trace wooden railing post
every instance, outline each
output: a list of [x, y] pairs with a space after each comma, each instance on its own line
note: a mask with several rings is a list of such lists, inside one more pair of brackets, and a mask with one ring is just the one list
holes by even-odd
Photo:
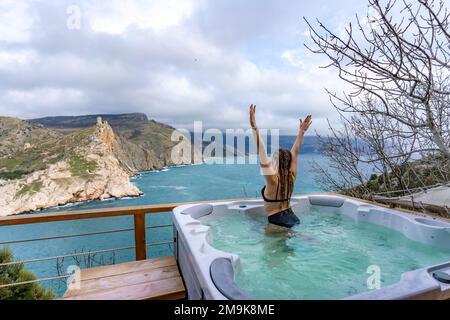
[[136, 260], [145, 260], [146, 258], [146, 239], [145, 218], [145, 214], [134, 214], [134, 222], [135, 242], [135, 246]]

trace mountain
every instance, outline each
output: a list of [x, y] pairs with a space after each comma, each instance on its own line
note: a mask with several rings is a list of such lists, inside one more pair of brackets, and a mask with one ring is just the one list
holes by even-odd
[[[305, 136], [303, 140], [302, 145], [300, 151], [301, 154], [320, 153], [322, 152], [322, 144], [319, 138], [315, 136]], [[285, 136], [280, 136], [279, 145], [282, 148], [289, 149], [289, 151], [292, 147], [296, 139], [296, 136], [289, 136], [283, 135]]]
[[64, 134], [91, 127], [95, 125], [98, 117], [100, 117], [112, 127], [120, 143], [115, 150], [116, 155], [123, 164], [132, 171], [139, 171], [160, 169], [163, 167], [172, 165], [171, 154], [172, 147], [177, 143], [171, 141], [171, 136], [175, 129], [171, 126], [148, 119], [145, 114], [137, 113], [131, 113], [129, 114], [103, 114], [76, 116], [66, 116], [48, 117], [30, 120], [31, 123], [42, 125]]
[[[222, 154], [227, 156], [231, 156], [235, 155], [239, 156], [248, 155], [250, 150], [251, 150], [250, 145], [254, 146], [253, 136], [244, 134], [237, 134], [228, 138], [226, 134], [222, 134], [223, 147]], [[323, 146], [319, 138], [315, 136], [305, 136], [303, 140], [300, 152], [301, 154], [322, 153]], [[296, 136], [281, 135], [278, 138], [277, 148], [291, 149], [296, 139]], [[268, 137], [266, 143], [267, 150], [270, 154], [272, 147], [272, 140]], [[211, 141], [203, 141], [197, 144], [201, 145], [203, 149], [210, 145]], [[191, 142], [195, 143], [193, 131], [191, 133]], [[243, 141], [242, 145], [236, 141]], [[239, 148], [244, 148], [244, 150], [238, 149]]]
[[116, 129], [116, 127], [127, 127], [131, 125], [129, 124], [144, 125], [150, 122], [145, 114], [137, 113], [130, 113], [128, 114], [96, 114], [92, 115], [70, 116], [59, 116], [38, 118], [29, 120], [30, 122], [43, 125], [48, 128], [61, 129], [75, 129], [91, 127], [95, 125], [99, 116], [113, 128]]
[[8, 181], [0, 187], [0, 216], [47, 208], [74, 202], [128, 196], [138, 196], [142, 193], [128, 180], [133, 173], [126, 169], [117, 158], [114, 151], [120, 143], [108, 123], [99, 119], [98, 123], [93, 127], [77, 131], [73, 133], [44, 140], [0, 159], [0, 167], [3, 172], [17, 172], [21, 173], [16, 179]]
[[[128, 180], [140, 171], [159, 169], [172, 164], [171, 155], [172, 147], [179, 142], [171, 142], [171, 136], [174, 130], [169, 126], [147, 119], [146, 115], [132, 114], [105, 116], [115, 124], [115, 129], [101, 116], [95, 115], [95, 122], [92, 124], [92, 116], [46, 118], [27, 121], [14, 118], [0, 117], [0, 195], [0, 216], [48, 208], [73, 202], [129, 196], [139, 196], [142, 192]], [[44, 122], [49, 127], [43, 127]]]
[[60, 134], [53, 130], [46, 128], [39, 124], [35, 124], [31, 122], [9, 117], [0, 117], [0, 157], [10, 155], [22, 149], [26, 149], [44, 140], [55, 138], [59, 138]]

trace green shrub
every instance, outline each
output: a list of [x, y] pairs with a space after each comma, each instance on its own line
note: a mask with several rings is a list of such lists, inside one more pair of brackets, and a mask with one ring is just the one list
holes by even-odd
[[70, 169], [73, 176], [83, 177], [87, 178], [95, 172], [97, 168], [97, 163], [94, 161], [85, 159], [84, 157], [78, 155], [74, 155], [76, 156], [71, 157], [69, 162], [70, 166]]
[[26, 185], [28, 184], [23, 185], [20, 190], [16, 193], [16, 198], [19, 198], [28, 193], [33, 192], [35, 193], [40, 191], [43, 186], [43, 182], [39, 180], [35, 180], [30, 184]]
[[[44, 289], [39, 283], [30, 283], [21, 285], [3, 288], [0, 288], [0, 300], [46, 300], [53, 299], [54, 295], [52, 291]], [[34, 273], [25, 269], [23, 264], [11, 264], [13, 265], [0, 266], [0, 285], [36, 280]], [[0, 264], [8, 263], [14, 261], [14, 256], [9, 248], [0, 248]]]
[[16, 170], [18, 171], [4, 172], [0, 172], [0, 179], [11, 180], [18, 179], [27, 174], [29, 173], [25, 171]]

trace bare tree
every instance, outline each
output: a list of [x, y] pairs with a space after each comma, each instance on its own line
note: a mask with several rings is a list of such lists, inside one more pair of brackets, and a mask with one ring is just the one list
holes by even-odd
[[376, 178], [370, 172], [361, 168], [363, 163], [370, 164], [373, 173], [377, 173], [384, 190], [407, 190], [415, 186], [425, 184], [423, 173], [410, 163], [421, 159], [433, 162], [435, 178], [427, 181], [445, 181], [449, 180], [450, 140], [450, 35], [449, 31], [450, 15], [443, 1], [421, 0], [369, 0], [368, 14], [362, 19], [356, 14], [356, 29], [351, 22], [339, 35], [318, 20], [316, 26], [306, 19], [313, 45], [307, 47], [311, 52], [327, 56], [330, 63], [323, 68], [335, 68], [343, 81], [351, 85], [354, 90], [340, 94], [327, 89], [332, 104], [339, 113], [344, 124], [342, 129], [336, 129], [331, 126], [332, 138], [322, 139], [331, 167], [341, 173], [339, 178], [317, 165], [322, 181], [328, 188], [348, 193], [352, 190], [360, 195], [370, 192], [370, 180]]

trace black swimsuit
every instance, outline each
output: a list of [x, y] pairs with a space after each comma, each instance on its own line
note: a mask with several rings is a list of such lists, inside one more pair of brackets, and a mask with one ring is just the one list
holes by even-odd
[[[300, 219], [296, 216], [291, 208], [287, 209], [282, 211], [274, 214], [268, 217], [268, 222], [279, 226], [290, 228], [298, 224], [300, 224]], [[266, 188], [266, 186], [264, 186], [261, 191], [262, 196], [264, 200], [264, 201], [272, 203], [277, 202], [285, 202], [290, 200], [290, 198], [286, 199], [277, 200], [277, 199], [274, 200], [266, 198], [264, 192]], [[277, 196], [278, 194], [278, 186], [277, 188]]]

